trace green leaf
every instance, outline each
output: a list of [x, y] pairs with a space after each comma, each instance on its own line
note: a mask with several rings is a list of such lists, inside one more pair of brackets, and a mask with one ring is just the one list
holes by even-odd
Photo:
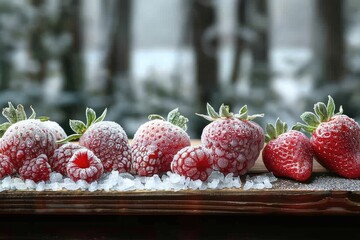
[[27, 118], [26, 113], [23, 106], [20, 104], [16, 106], [18, 107], [17, 108], [15, 112], [16, 112], [16, 116], [17, 122], [19, 121], [26, 120]]
[[278, 117], [275, 123], [276, 135], [277, 136], [278, 136], [283, 133], [284, 129], [283, 128], [283, 123]]
[[316, 130], [316, 127], [308, 125], [303, 124], [301, 123], [297, 123], [297, 124], [293, 126], [293, 130], [298, 130], [298, 131], [302, 129], [307, 132], [311, 133]]
[[226, 118], [234, 116], [230, 113], [230, 109], [229, 106], [223, 104], [220, 106], [219, 113], [220, 117], [226, 117]]
[[327, 107], [327, 114], [329, 119], [334, 116], [335, 110], [335, 104], [333, 99], [329, 94], [328, 97], [328, 101], [326, 109]]
[[97, 118], [94, 122], [95, 123], [97, 123], [103, 121], [105, 119], [107, 112], [107, 108], [105, 108], [105, 109], [101, 115], [99, 115], [101, 116]]
[[288, 126], [286, 122], [284, 122], [283, 125], [283, 133], [287, 132], [288, 130]]
[[237, 115], [237, 119], [238, 118], [241, 120], [247, 120], [248, 118], [248, 112], [247, 105], [244, 105], [244, 106], [240, 108], [239, 113], [239, 115]]
[[342, 115], [343, 113], [343, 109], [342, 104], [339, 108], [339, 112], [334, 115]]
[[159, 115], [155, 114], [152, 114], [148, 116], [149, 121], [150, 120], [154, 120], [159, 119], [165, 121], [167, 120], [163, 117]]
[[267, 133], [265, 136], [265, 142], [267, 143], [271, 141], [272, 139]]
[[298, 131], [302, 130], [302, 126], [299, 125], [300, 123], [293, 125], [291, 129], [294, 130]]
[[314, 105], [314, 111], [318, 117], [319, 121], [321, 122], [328, 121], [329, 119], [329, 118], [326, 105], [324, 103], [320, 102], [318, 102], [318, 103]]
[[48, 121], [51, 119], [49, 117], [45, 116], [38, 116], [40, 117], [36, 118], [42, 122]]
[[16, 123], [17, 121], [16, 109], [14, 107], [11, 102], [8, 102], [9, 107], [3, 109], [2, 113], [5, 118], [11, 123]]
[[32, 106], [30, 106], [30, 108], [32, 112], [28, 119], [35, 119], [36, 117], [36, 113]]
[[310, 112], [307, 112], [303, 113], [300, 117], [305, 123], [312, 127], [315, 127], [315, 130], [316, 128], [320, 123], [319, 119], [318, 118], [314, 113]]
[[213, 121], [217, 119], [214, 119], [211, 117], [207, 115], [195, 113], [196, 115], [201, 117], [209, 121]]
[[167, 120], [169, 122], [177, 121], [178, 117], [179, 119], [180, 113], [178, 108], [176, 108], [172, 110], [168, 113]]
[[181, 128], [185, 131], [187, 130], [187, 122], [189, 121], [188, 118], [185, 117], [181, 115], [178, 108], [175, 109], [169, 112], [167, 119], [167, 121]]
[[213, 107], [208, 103], [207, 104], [207, 112], [210, 117], [214, 120], [218, 118], [220, 118], [219, 114], [215, 111]]
[[78, 134], [83, 134], [87, 129], [86, 125], [81, 121], [77, 120], [70, 120], [69, 123], [70, 126], [73, 131]]
[[8, 122], [1, 124], [0, 127], [0, 136], [1, 138], [6, 131], [12, 124]]
[[91, 126], [96, 119], [96, 113], [93, 109], [89, 108], [86, 108], [86, 117], [87, 121], [86, 126], [87, 128]]
[[64, 139], [60, 140], [55, 143], [59, 144], [63, 144], [71, 141], [77, 140], [83, 135], [81, 134], [74, 134], [72, 135], [71, 135]]
[[269, 134], [270, 139], [276, 139], [277, 137], [278, 136], [275, 128], [272, 124], [268, 123], [267, 125], [266, 123], [266, 131], [268, 136]]
[[266, 115], [264, 114], [255, 114], [253, 115], [248, 115], [247, 120], [254, 120], [254, 119], [259, 117], [263, 117]]

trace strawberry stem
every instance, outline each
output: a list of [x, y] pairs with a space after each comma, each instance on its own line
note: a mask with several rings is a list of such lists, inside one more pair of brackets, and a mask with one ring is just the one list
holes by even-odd
[[96, 118], [96, 113], [93, 109], [89, 108], [86, 108], [86, 117], [87, 121], [86, 124], [83, 122], [79, 120], [69, 120], [69, 124], [71, 129], [76, 133], [72, 135], [71, 135], [64, 139], [57, 141], [58, 144], [63, 144], [72, 141], [78, 140], [87, 130], [90, 126], [94, 124], [102, 121], [105, 119], [107, 112], [107, 108], [104, 110], [100, 117]]
[[273, 125], [269, 123], [266, 126], [266, 131], [265, 140], [267, 144], [270, 140], [276, 139], [279, 135], [280, 135], [287, 132], [288, 127], [286, 122], [282, 122], [278, 117], [274, 125]]
[[150, 120], [154, 120], [158, 119], [160, 120], [169, 122], [176, 126], [180, 127], [181, 128], [185, 131], [187, 130], [187, 122], [189, 121], [188, 118], [187, 118], [180, 114], [179, 110], [180, 109], [176, 108], [175, 109], [169, 112], [166, 120], [163, 116], [161, 116], [156, 114], [152, 114], [148, 116], [149, 121]]
[[303, 121], [306, 124], [300, 123], [299, 122], [292, 128], [294, 129], [301, 130], [301, 129], [307, 132], [311, 133], [316, 130], [316, 129], [320, 124], [320, 123], [329, 121], [334, 115], [339, 115], [343, 114], [343, 109], [341, 105], [339, 108], [339, 112], [335, 114], [335, 104], [333, 99], [329, 94], [328, 97], [328, 102], [326, 106], [325, 103], [321, 102], [314, 104], [314, 113], [310, 112], [306, 112], [301, 115], [300, 117]]
[[258, 117], [264, 117], [264, 114], [262, 114], [248, 115], [248, 110], [247, 105], [245, 105], [240, 109], [238, 114], [233, 114], [230, 110], [229, 106], [224, 104], [220, 105], [219, 113], [216, 112], [212, 106], [208, 103], [207, 104], [207, 115], [201, 114], [196, 113], [196, 115], [202, 117], [207, 120], [210, 121], [214, 121], [218, 119], [235, 118], [237, 118], [241, 120], [252, 120]]
[[[17, 122], [29, 119], [34, 119], [36, 118], [36, 114], [34, 109], [30, 106], [32, 113], [28, 118], [27, 115], [22, 104], [18, 104], [16, 108], [15, 108], [11, 102], [8, 102], [9, 107], [3, 108], [2, 113], [2, 115], [9, 121], [0, 125], [0, 137], [4, 136], [3, 135], [9, 127], [13, 124], [17, 123]], [[49, 118], [44, 116], [37, 118], [41, 121], [45, 121], [49, 120]]]

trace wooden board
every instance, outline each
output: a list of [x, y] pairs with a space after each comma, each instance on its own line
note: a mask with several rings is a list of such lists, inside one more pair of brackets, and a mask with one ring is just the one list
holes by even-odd
[[[332, 214], [351, 215], [360, 213], [360, 191], [327, 190], [323, 189], [310, 190], [287, 189], [283, 190], [276, 186], [290, 182], [285, 179], [279, 179], [272, 189], [260, 190], [251, 190], [245, 191], [241, 189], [206, 190], [164, 191], [137, 191], [121, 192], [117, 191], [109, 192], [69, 191], [46, 191], [42, 192], [30, 191], [6, 191], [0, 192], [0, 214], [33, 214], [37, 215], [48, 214], [105, 215], [158, 214], [189, 214], [193, 215], [212, 214], [282, 214], [305, 215], [325, 215]], [[251, 171], [252, 174], [267, 172], [260, 157]], [[314, 162], [314, 175], [325, 175], [330, 174], [321, 166]], [[199, 143], [195, 141], [193, 145]]]

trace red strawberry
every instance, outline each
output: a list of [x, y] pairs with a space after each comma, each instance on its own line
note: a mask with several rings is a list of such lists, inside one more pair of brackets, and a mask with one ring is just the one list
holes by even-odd
[[56, 148], [55, 136], [52, 132], [44, 123], [39, 120], [35, 120], [35, 111], [27, 120], [26, 114], [22, 105], [18, 105], [16, 110], [11, 103], [9, 103], [9, 107], [3, 109], [3, 115], [10, 121], [1, 125], [0, 129], [5, 132], [0, 141], [0, 152], [9, 157], [16, 170], [18, 170], [23, 165], [26, 160], [30, 160], [37, 157], [42, 154], [49, 156], [52, 156]]
[[149, 118], [151, 121], [145, 123], [139, 127], [134, 136], [132, 148], [133, 161], [132, 164], [133, 170], [138, 174], [142, 176], [151, 176], [156, 173], [162, 173], [170, 170], [170, 164], [175, 154], [181, 149], [187, 146], [190, 146], [190, 139], [186, 132], [186, 124], [189, 120], [181, 115], [178, 109], [173, 109], [168, 115], [167, 120], [160, 116], [156, 115], [150, 115]]
[[24, 180], [29, 179], [35, 181], [33, 182], [46, 181], [50, 179], [50, 175], [51, 169], [49, 164], [48, 163], [48, 159], [46, 155], [45, 154], [41, 154], [40, 156], [31, 160], [26, 161], [23, 166], [19, 169], [19, 173], [20, 175]]
[[54, 134], [57, 141], [60, 140], [61, 140], [67, 137], [67, 135], [62, 127], [56, 122], [48, 120], [43, 122]]
[[251, 120], [262, 115], [247, 116], [247, 106], [241, 107], [239, 114], [232, 114], [227, 106], [223, 105], [220, 108], [219, 114], [212, 108], [210, 104], [207, 104], [207, 109], [208, 115], [197, 114], [212, 122], [204, 128], [201, 137], [201, 142], [204, 147], [209, 150], [211, 156], [214, 162], [214, 169], [219, 171], [225, 174], [232, 173], [236, 176], [244, 174], [254, 165], [264, 145], [264, 134], [262, 128], [257, 124]]
[[104, 171], [103, 165], [98, 157], [96, 157], [92, 151], [85, 149], [81, 149], [76, 151], [69, 161], [66, 167], [67, 174], [73, 181], [84, 180], [90, 183], [99, 179]]
[[136, 173], [141, 176], [151, 176], [155, 174], [159, 174], [161, 172], [161, 168], [162, 164], [161, 159], [163, 155], [161, 151], [156, 147], [151, 145], [138, 147], [137, 145], [133, 145], [132, 150], [132, 162], [133, 160], [132, 167], [134, 169], [136, 169]]
[[311, 142], [315, 157], [318, 162], [330, 171], [334, 172], [343, 177], [348, 178], [360, 178], [360, 126], [356, 121], [343, 114], [343, 110], [341, 106], [339, 113], [335, 113], [335, 104], [331, 96], [328, 96], [329, 99], [327, 105], [321, 102], [315, 104], [314, 107], [315, 114], [310, 112], [306, 112], [300, 116], [306, 124], [298, 123], [297, 127], [309, 132], [312, 133]]
[[212, 169], [213, 163], [208, 152], [204, 150], [202, 146], [189, 146], [182, 149], [175, 155], [173, 160], [171, 164], [171, 168], [172, 172], [176, 173], [182, 176], [188, 177], [193, 180], [199, 180], [206, 181], [214, 169]]
[[88, 108], [86, 110], [87, 124], [77, 120], [70, 120], [70, 127], [77, 133], [59, 142], [60, 143], [64, 143], [71, 140], [79, 139], [79, 145], [80, 145], [92, 151], [101, 161], [104, 167], [105, 172], [109, 172], [113, 170], [117, 170], [120, 172], [126, 172], [130, 171], [131, 159], [130, 147], [128, 142], [128, 138], [122, 127], [117, 123], [109, 121], [103, 121], [106, 115], [107, 111], [106, 109], [99, 118], [96, 118], [96, 114], [92, 109]]
[[0, 154], [0, 179], [1, 179], [9, 175], [13, 174], [15, 170], [13, 165], [10, 160], [10, 158], [5, 155]]
[[282, 122], [278, 118], [274, 126], [268, 123], [266, 127], [267, 131], [266, 140], [267, 144], [264, 148], [262, 155], [263, 161], [267, 169], [276, 176], [281, 177], [287, 177], [299, 181], [306, 181], [311, 177], [313, 162], [313, 155], [310, 140], [301, 132], [294, 130], [287, 131], [287, 124]]
[[66, 176], [67, 174], [66, 170], [66, 166], [71, 157], [75, 154], [74, 153], [80, 149], [84, 149], [84, 147], [74, 143], [67, 143], [55, 150], [53, 157], [49, 159], [49, 163], [53, 171], [55, 171], [61, 173], [61, 174]]

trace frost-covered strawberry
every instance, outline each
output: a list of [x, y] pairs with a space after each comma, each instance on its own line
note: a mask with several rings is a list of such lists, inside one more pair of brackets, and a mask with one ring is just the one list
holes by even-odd
[[66, 166], [70, 159], [74, 154], [74, 153], [80, 149], [84, 149], [84, 147], [74, 143], [69, 142], [61, 146], [57, 149], [55, 151], [53, 157], [49, 158], [49, 163], [53, 171], [59, 172], [60, 173], [65, 176], [67, 175], [66, 168]]
[[168, 115], [167, 120], [158, 115], [150, 115], [149, 118], [150, 121], [145, 123], [139, 127], [134, 136], [132, 147], [132, 167], [136, 174], [143, 176], [151, 176], [154, 174], [169, 171], [171, 162], [175, 154], [181, 149], [190, 145], [190, 138], [186, 132], [188, 119], [181, 115], [178, 109], [173, 109]]
[[290, 178], [299, 181], [306, 181], [311, 177], [313, 162], [313, 154], [311, 144], [309, 138], [304, 134], [296, 130], [291, 130], [287, 132], [287, 124], [277, 119], [275, 127], [271, 124], [267, 124], [266, 128], [267, 132], [266, 139], [267, 143], [262, 153], [263, 162], [267, 169], [276, 176]]
[[315, 158], [319, 163], [329, 170], [343, 177], [350, 178], [360, 178], [360, 126], [355, 120], [343, 114], [343, 110], [341, 106], [339, 112], [335, 114], [335, 102], [329, 95], [327, 104], [320, 102], [315, 104], [314, 107], [315, 114], [311, 112], [306, 112], [300, 116], [305, 123], [306, 124], [298, 123], [297, 126], [312, 134], [310, 141], [314, 152]]
[[54, 134], [57, 142], [58, 141], [64, 139], [68, 136], [67, 135], [64, 130], [57, 122], [48, 120], [43, 122]]
[[48, 163], [48, 159], [46, 155], [45, 154], [41, 154], [41, 155], [33, 159], [25, 161], [24, 165], [19, 169], [19, 173], [22, 179], [26, 180], [27, 179], [33, 180], [34, 182], [45, 181], [49, 180], [50, 179], [50, 175], [51, 169], [49, 164]]
[[209, 152], [214, 162], [214, 169], [219, 171], [225, 174], [232, 173], [236, 176], [245, 174], [255, 163], [264, 145], [265, 137], [262, 129], [256, 122], [250, 121], [258, 117], [262, 117], [262, 114], [258, 115], [249, 116], [246, 105], [240, 109], [239, 114], [234, 114], [230, 112], [228, 107], [222, 104], [218, 114], [209, 103], [207, 105], [207, 109], [208, 115], [196, 114], [212, 122], [204, 128], [201, 137], [201, 143]]
[[94, 155], [92, 151], [85, 149], [81, 149], [76, 151], [69, 161], [66, 167], [67, 174], [73, 181], [84, 180], [90, 183], [99, 179], [104, 171], [103, 165], [98, 157]]
[[212, 168], [213, 164], [212, 159], [207, 151], [204, 150], [202, 146], [189, 146], [182, 149], [175, 155], [173, 160], [171, 163], [171, 168], [172, 172], [176, 173], [182, 176], [188, 177], [193, 180], [199, 180], [206, 181], [214, 169]]
[[13, 165], [10, 160], [10, 158], [4, 155], [0, 154], [0, 179], [1, 179], [9, 175], [13, 174], [15, 170]]
[[103, 121], [106, 115], [107, 111], [106, 109], [99, 118], [96, 118], [96, 113], [91, 109], [87, 107], [86, 112], [87, 123], [86, 124], [81, 121], [75, 120], [70, 120], [70, 127], [77, 133], [59, 142], [60, 143], [64, 143], [72, 140], [79, 139], [79, 145], [91, 150], [101, 161], [104, 167], [105, 172], [109, 172], [113, 170], [117, 170], [120, 172], [127, 172], [130, 170], [131, 162], [131, 157], [130, 148], [127, 135], [120, 125], [111, 121]]
[[160, 151], [158, 147], [151, 145], [145, 146], [141, 146], [133, 145], [132, 148], [132, 170], [137, 174], [141, 176], [152, 176], [155, 174], [159, 174], [161, 170], [162, 162], [163, 153]]
[[36, 115], [32, 108], [32, 114], [28, 119], [22, 105], [18, 105], [16, 109], [14, 107], [10, 102], [8, 107], [3, 109], [3, 115], [7, 118], [9, 122], [5, 123], [0, 126], [0, 132], [4, 134], [0, 140], [0, 153], [9, 157], [11, 162], [14, 166], [16, 171], [23, 165], [26, 160], [30, 160], [37, 157], [42, 154], [48, 156], [52, 156], [57, 146], [53, 132], [40, 120], [35, 119]]

